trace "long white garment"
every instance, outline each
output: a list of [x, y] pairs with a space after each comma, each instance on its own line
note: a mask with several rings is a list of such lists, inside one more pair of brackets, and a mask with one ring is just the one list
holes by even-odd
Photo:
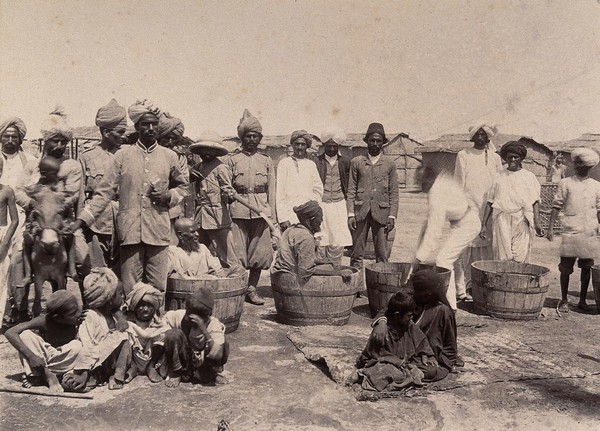
[[[448, 176], [439, 175], [428, 194], [428, 212], [427, 221], [416, 254], [418, 260], [425, 263], [434, 263], [438, 266], [451, 270], [451, 277], [446, 296], [452, 308], [456, 310], [456, 290], [454, 280], [454, 264], [462, 252], [479, 233], [481, 224], [478, 214], [460, 186]], [[443, 230], [446, 223], [450, 223], [451, 230], [446, 240], [442, 243]]]
[[337, 202], [332, 202], [328, 203], [322, 202], [320, 205], [323, 211], [323, 222], [321, 226], [320, 239], [319, 246], [334, 246], [338, 247], [343, 246], [348, 246], [352, 245], [352, 237], [347, 224], [348, 217], [347, 212], [346, 201], [344, 200]]
[[598, 229], [598, 223], [597, 214], [600, 209], [600, 182], [588, 177], [582, 178], [575, 175], [561, 180], [558, 185], [558, 189], [554, 199], [552, 207], [563, 211], [561, 222], [562, 231], [561, 238], [560, 256], [586, 258], [596, 258], [599, 254], [597, 233]]
[[534, 228], [533, 211], [533, 204], [540, 201], [541, 186], [534, 174], [524, 169], [517, 171], [504, 170], [495, 181], [488, 196], [488, 200], [492, 205], [493, 211], [492, 218], [493, 240], [492, 248], [495, 260], [513, 260], [519, 262], [527, 263], [529, 259]]
[[[73, 369], [76, 360], [82, 348], [82, 343], [78, 340], [73, 340], [66, 344], [57, 348], [54, 347], [48, 343], [41, 337], [30, 330], [25, 330], [19, 335], [22, 341], [35, 355], [43, 359], [49, 370], [55, 374], [64, 374]], [[21, 355], [19, 355], [26, 375], [34, 375], [39, 374], [31, 369], [26, 359]]]
[[312, 160], [306, 159], [297, 159], [293, 157], [288, 157], [283, 159], [278, 163], [277, 169], [276, 203], [277, 217], [279, 223], [286, 221], [295, 224], [299, 222], [296, 215], [293, 210], [293, 207], [304, 203], [313, 200], [321, 203], [323, 192], [323, 185], [315, 164]]

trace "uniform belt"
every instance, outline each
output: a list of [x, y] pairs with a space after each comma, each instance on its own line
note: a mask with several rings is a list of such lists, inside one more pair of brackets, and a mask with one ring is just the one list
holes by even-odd
[[239, 187], [235, 187], [235, 189], [238, 193], [243, 194], [250, 194], [255, 193], [253, 194], [267, 193], [268, 187], [266, 186], [259, 186], [252, 188], [248, 188], [241, 186], [237, 186]]

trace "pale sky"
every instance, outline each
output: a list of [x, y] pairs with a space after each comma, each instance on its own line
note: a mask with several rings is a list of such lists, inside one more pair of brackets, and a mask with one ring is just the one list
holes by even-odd
[[29, 139], [37, 138], [43, 120], [56, 104], [63, 104], [73, 126], [93, 125], [97, 109], [114, 97], [123, 107], [145, 97], [184, 121], [187, 135], [193, 138], [207, 128], [232, 136], [245, 107], [261, 119], [264, 135], [287, 134], [302, 128], [318, 135], [331, 125], [351, 132], [364, 132], [371, 121], [381, 121], [388, 132], [403, 132], [420, 141], [434, 139], [444, 133], [465, 133], [469, 125], [482, 121], [498, 125], [499, 131], [531, 136], [540, 141], [569, 140], [588, 132], [600, 133], [600, 5], [597, 0], [495, 1], [476, 0], [370, 1], [304, 0], [238, 1], [92, 1], [0, 0], [0, 44], [3, 54], [0, 64], [0, 118], [15, 114], [26, 121]]

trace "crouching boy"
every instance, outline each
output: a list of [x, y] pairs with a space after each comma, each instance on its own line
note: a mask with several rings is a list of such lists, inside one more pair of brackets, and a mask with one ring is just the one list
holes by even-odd
[[82, 344], [82, 349], [75, 362], [73, 370], [65, 375], [62, 382], [63, 387], [69, 391], [83, 392], [107, 381], [109, 390], [122, 389], [124, 383], [130, 381], [132, 377], [127, 375], [127, 371], [131, 362], [131, 345], [128, 332], [117, 330], [117, 321], [112, 312], [122, 303], [122, 294], [120, 293], [119, 282], [115, 274], [109, 268], [96, 268], [83, 280], [83, 297], [89, 308], [83, 321], [79, 328], [78, 337]]
[[6, 338], [19, 353], [25, 372], [23, 386], [27, 388], [35, 384], [43, 378], [48, 385], [51, 392], [64, 392], [59, 380], [66, 373], [73, 368], [76, 359], [81, 350], [82, 345], [80, 341], [76, 339], [78, 321], [82, 311], [75, 295], [65, 290], [60, 290], [51, 294], [46, 302], [47, 314], [43, 314], [29, 321], [17, 325], [7, 330], [5, 334]]
[[139, 375], [147, 375], [149, 380], [154, 384], [164, 379], [157, 373], [156, 364], [160, 351], [157, 344], [161, 339], [163, 334], [170, 328], [160, 317], [160, 307], [163, 297], [163, 293], [149, 284], [137, 282], [125, 300], [128, 308], [128, 315], [130, 339], [132, 346], [132, 362], [129, 373], [132, 377]]
[[214, 299], [212, 291], [202, 288], [189, 297], [186, 302], [186, 309], [165, 312], [164, 321], [172, 328], [164, 334], [164, 352], [158, 365], [161, 369], [161, 374], [166, 377], [165, 384], [169, 387], [177, 387], [181, 381], [193, 381], [206, 384], [217, 384], [224, 383], [224, 378], [221, 373], [229, 355], [229, 346], [225, 336], [225, 327], [212, 313], [214, 305]]

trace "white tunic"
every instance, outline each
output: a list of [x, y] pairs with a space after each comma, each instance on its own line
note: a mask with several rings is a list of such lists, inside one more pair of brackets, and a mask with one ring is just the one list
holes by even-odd
[[598, 240], [597, 236], [598, 222], [597, 214], [600, 209], [600, 182], [588, 177], [583, 179], [575, 175], [561, 180], [558, 184], [558, 188], [552, 207], [563, 211], [561, 222], [562, 229], [560, 255], [567, 257], [592, 258], [598, 257]]
[[289, 221], [292, 225], [299, 222], [292, 207], [314, 200], [320, 203], [323, 195], [323, 185], [315, 164], [312, 160], [304, 159], [297, 159], [293, 157], [288, 157], [281, 160], [277, 166], [276, 206], [278, 223]]

